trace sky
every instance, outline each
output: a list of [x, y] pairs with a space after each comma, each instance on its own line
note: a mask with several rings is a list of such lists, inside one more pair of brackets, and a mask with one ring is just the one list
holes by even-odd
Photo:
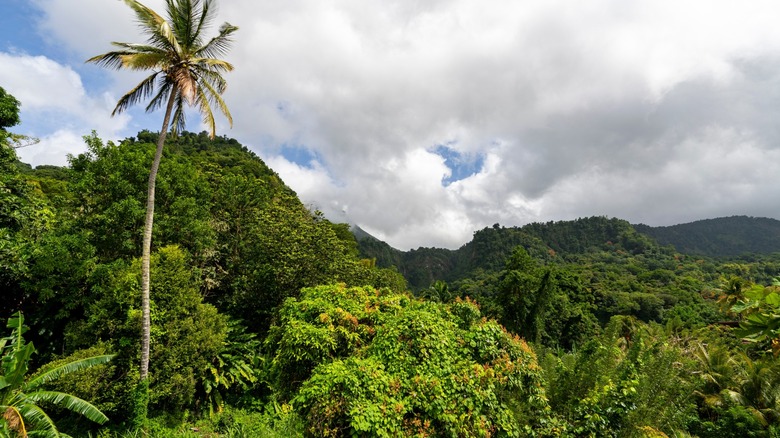
[[[218, 134], [234, 138], [258, 154], [310, 206], [335, 221], [353, 223], [400, 250], [423, 247], [457, 248], [470, 240], [474, 231], [499, 223], [503, 227], [604, 215], [657, 227], [731, 215], [780, 217], [780, 2], [717, 0], [480, 0], [220, 0], [217, 24], [227, 21], [240, 27], [226, 60], [234, 64], [224, 97], [234, 118], [233, 126], [218, 118]], [[87, 58], [112, 50], [111, 41], [145, 42], [129, 7], [121, 0], [2, 0], [0, 7], [0, 85], [21, 101], [21, 124], [11, 131], [38, 137], [41, 143], [17, 150], [26, 163], [67, 165], [67, 155], [85, 151], [82, 137], [94, 130], [105, 140], [119, 140], [145, 129], [159, 131], [162, 113], [145, 114], [141, 107], [111, 118], [117, 100], [145, 76], [136, 72], [118, 72], [83, 63]], [[187, 119], [190, 132], [204, 130], [195, 113]], [[148, 0], [145, 4], [162, 13], [164, 0]]]

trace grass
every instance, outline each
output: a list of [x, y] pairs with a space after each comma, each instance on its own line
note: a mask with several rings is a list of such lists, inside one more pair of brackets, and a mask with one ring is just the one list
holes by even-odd
[[146, 430], [131, 430], [113, 431], [106, 429], [102, 430], [96, 434], [90, 434], [90, 438], [237, 438], [254, 438], [258, 437], [279, 438], [303, 436], [303, 424], [300, 418], [286, 406], [276, 406], [275, 409], [263, 413], [230, 408], [223, 412], [212, 417], [206, 418], [193, 423], [189, 422], [177, 425], [170, 425], [159, 419], [151, 420]]

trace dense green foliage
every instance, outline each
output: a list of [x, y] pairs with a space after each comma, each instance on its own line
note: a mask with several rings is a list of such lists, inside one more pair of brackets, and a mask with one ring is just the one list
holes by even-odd
[[302, 290], [299, 299], [288, 299], [280, 309], [279, 324], [271, 328], [265, 345], [273, 352], [272, 374], [277, 393], [286, 398], [292, 397], [292, 404], [308, 424], [307, 432], [312, 436], [368, 435], [373, 436], [489, 436], [493, 434], [516, 436], [531, 431], [548, 413], [541, 377], [534, 353], [522, 340], [509, 334], [495, 322], [482, 319], [476, 304], [459, 300], [449, 305], [415, 300], [408, 296], [367, 288], [346, 288], [341, 285]]
[[0, 86], [0, 130], [5, 133], [7, 128], [15, 126], [20, 123], [19, 112], [20, 102], [13, 96], [9, 94]]
[[[318, 213], [308, 211], [270, 168], [234, 140], [186, 132], [169, 143], [159, 174], [152, 287], [152, 366], [157, 370], [150, 383], [149, 406], [155, 411], [177, 419], [202, 409], [223, 409], [226, 401], [246, 399], [246, 390], [262, 394], [259, 342], [250, 339], [264, 336], [276, 309], [287, 297], [295, 297], [303, 287], [335, 282], [405, 290], [405, 280], [392, 270], [380, 269], [357, 258], [356, 242], [345, 226], [329, 222]], [[92, 401], [118, 422], [130, 421], [134, 397], [140, 332], [139, 260], [145, 186], [157, 134], [144, 132], [119, 144], [105, 144], [93, 134], [85, 138], [89, 151], [71, 158], [71, 166], [63, 170], [49, 166], [34, 170], [16, 165], [13, 150], [4, 146], [3, 179], [8, 189], [2, 202], [8, 212], [0, 241], [2, 267], [0, 278], [7, 287], [0, 309], [0, 317], [21, 310], [36, 327], [29, 335], [41, 352], [33, 367], [63, 356], [82, 357], [85, 351], [117, 354], [111, 366], [101, 372], [74, 373], [61, 387]]]
[[151, 333], [151, 264], [156, 198], [156, 182], [167, 135], [170, 129], [173, 136], [185, 128], [185, 104], [196, 108], [213, 139], [215, 135], [216, 125], [212, 107], [219, 108], [232, 127], [232, 117], [222, 97], [228, 85], [222, 74], [233, 70], [232, 64], [218, 58], [226, 54], [232, 41], [231, 35], [239, 28], [228, 23], [221, 25], [216, 36], [206, 39], [205, 32], [215, 19], [216, 3], [212, 0], [167, 0], [165, 18], [136, 0], [124, 0], [134, 13], [136, 21], [147, 40], [144, 44], [112, 42], [117, 50], [93, 57], [86, 60], [105, 67], [138, 71], [143, 70], [152, 71], [150, 75], [120, 98], [111, 115], [121, 113], [133, 105], [151, 97], [146, 109], [148, 113], [165, 106], [164, 115], [148, 177], [147, 193], [144, 211], [144, 221], [140, 267], [141, 271], [141, 348], [139, 377], [135, 391], [135, 423], [144, 425], [148, 416]]
[[[142, 432], [134, 429], [133, 407], [144, 393], [137, 388], [140, 341], [140, 260], [146, 180], [157, 134], [145, 131], [118, 144], [105, 143], [94, 134], [85, 138], [88, 152], [71, 158], [69, 168], [23, 166], [9, 147], [0, 147], [0, 286], [4, 289], [0, 315], [5, 320], [21, 310], [33, 329], [23, 334], [37, 346], [38, 355], [26, 354], [31, 344], [6, 341], [3, 362], [3, 379], [25, 394], [41, 390], [39, 376], [59, 376], [63, 366], [116, 355], [112, 361], [98, 367], [75, 369], [58, 380], [46, 380], [46, 394], [68, 394], [67, 400], [88, 400], [111, 419], [99, 432], [98, 425], [57, 407], [46, 405], [52, 423], [66, 430], [110, 436], [360, 436], [771, 437], [780, 434], [780, 295], [773, 279], [780, 275], [778, 254], [752, 254], [726, 260], [690, 255], [660, 244], [625, 221], [600, 217], [508, 228], [497, 225], [476, 231], [473, 240], [456, 251], [428, 248], [403, 253], [366, 236], [356, 241], [346, 224], [333, 223], [305, 207], [273, 171], [235, 140], [185, 132], [167, 143], [158, 179], [151, 290], [152, 377], [143, 400], [155, 415]], [[7, 416], [2, 427], [13, 428]]]
[[[542, 362], [550, 405], [555, 414], [556, 433], [565, 436], [658, 436], [688, 432], [700, 437], [731, 436], [775, 436], [779, 419], [776, 415], [780, 385], [776, 355], [780, 348], [780, 302], [773, 281], [780, 273], [779, 254], [748, 254], [732, 259], [716, 259], [680, 253], [670, 246], [663, 246], [625, 221], [595, 217], [573, 221], [532, 224], [519, 228], [491, 227], [475, 232], [473, 240], [456, 251], [425, 249], [400, 253], [365, 235], [358, 234], [362, 255], [376, 257], [378, 263], [398, 263], [400, 272], [411, 273], [410, 282], [420, 296], [439, 302], [451, 302], [459, 297], [471, 297], [481, 304], [484, 313], [501, 321], [510, 331], [520, 334], [545, 353]], [[740, 325], [737, 331], [715, 329]], [[742, 239], [737, 231], [733, 240]]]

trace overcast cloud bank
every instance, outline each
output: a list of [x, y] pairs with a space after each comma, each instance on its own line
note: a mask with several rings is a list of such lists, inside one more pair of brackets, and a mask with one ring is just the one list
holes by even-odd
[[[451, 1], [297, 0], [287, 1], [221, 0], [219, 17], [241, 27], [228, 60], [235, 64], [226, 98], [235, 120], [231, 131], [222, 120], [218, 130], [255, 150], [303, 199], [335, 220], [349, 220], [401, 250], [419, 246], [457, 247], [469, 240], [473, 231], [497, 223], [507, 226], [596, 215], [612, 216], [656, 226], [731, 215], [780, 217], [780, 185], [774, 181], [779, 172], [780, 27], [775, 22], [780, 9], [778, 2], [672, 1]], [[63, 164], [65, 154], [84, 150], [79, 137], [95, 129], [101, 137], [110, 139], [133, 135], [142, 128], [159, 130], [160, 118], [133, 112], [118, 118], [108, 117], [117, 99], [138, 81], [139, 75], [98, 71], [82, 64], [87, 57], [110, 50], [109, 41], [140, 41], [129, 9], [120, 1], [84, 0], [77, 9], [67, 0], [33, 0], [42, 15], [29, 18], [43, 41], [41, 53], [0, 47], [0, 84], [23, 102], [21, 132], [42, 137], [41, 145], [19, 150], [27, 162]], [[147, 2], [162, 11], [161, 0]], [[189, 130], [200, 130], [192, 116]]]

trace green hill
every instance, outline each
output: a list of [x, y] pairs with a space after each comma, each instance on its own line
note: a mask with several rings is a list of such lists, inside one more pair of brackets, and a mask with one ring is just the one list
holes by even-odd
[[641, 224], [634, 226], [638, 231], [655, 239], [663, 245], [673, 245], [680, 253], [704, 255], [714, 257], [731, 257], [746, 254], [768, 254], [780, 252], [780, 221], [768, 218], [741, 216], [719, 218], [702, 220], [673, 226], [653, 227]]
[[356, 234], [362, 257], [376, 259], [377, 266], [386, 267], [395, 266], [406, 278], [413, 291], [429, 287], [435, 280], [456, 281], [467, 277], [477, 271], [494, 272], [503, 269], [507, 258], [516, 246], [523, 246], [533, 257], [541, 260], [563, 262], [577, 255], [607, 249], [614, 250], [618, 249], [631, 253], [640, 253], [652, 250], [660, 251], [660, 247], [655, 241], [639, 233], [626, 221], [614, 218], [593, 217], [567, 221], [535, 223], [520, 227], [503, 227], [498, 224], [476, 231], [471, 241], [456, 250], [423, 247], [406, 252], [395, 249], [364, 232]]
[[527, 224], [521, 227], [503, 227], [497, 224], [475, 232], [471, 241], [456, 250], [433, 248], [420, 248], [406, 252], [395, 249], [364, 232], [356, 234], [362, 257], [376, 259], [377, 265], [384, 267], [395, 266], [407, 279], [413, 290], [428, 288], [435, 280], [456, 281], [466, 277], [476, 270], [493, 271], [502, 269], [507, 258], [515, 246], [522, 245], [534, 258], [556, 262], [571, 261], [582, 255], [608, 249], [618, 250], [637, 255], [647, 253], [665, 253], [668, 258], [675, 252], [686, 255], [712, 257], [735, 257], [748, 254], [767, 255], [780, 252], [780, 220], [742, 216], [734, 216], [663, 227], [651, 227], [643, 224], [633, 225], [622, 219], [599, 217], [581, 218], [577, 220]]

